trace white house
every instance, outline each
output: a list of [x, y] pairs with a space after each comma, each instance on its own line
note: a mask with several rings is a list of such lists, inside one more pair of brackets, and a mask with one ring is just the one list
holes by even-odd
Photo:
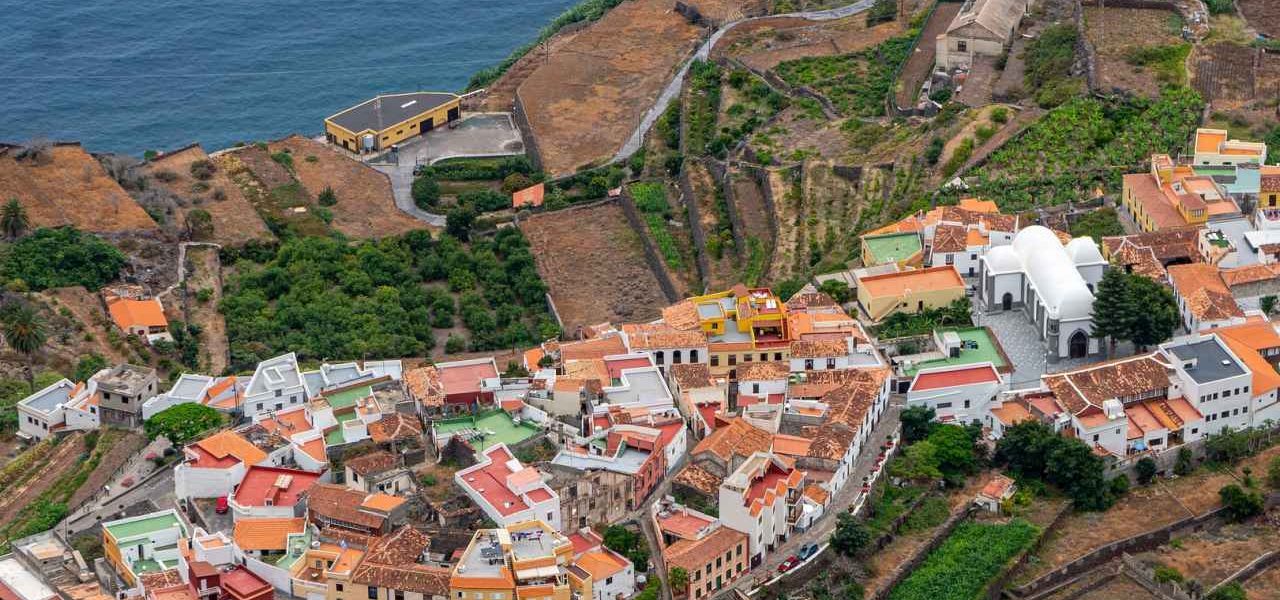
[[982, 419], [988, 412], [990, 403], [1001, 392], [1007, 390], [1008, 384], [990, 362], [966, 365], [941, 367], [921, 370], [912, 379], [907, 396], [908, 406], [926, 406], [934, 410], [939, 420], [959, 422], [963, 424]]
[[244, 414], [255, 421], [259, 420], [264, 413], [303, 403], [310, 399], [294, 353], [289, 353], [259, 363], [246, 391], [243, 404]]
[[233, 430], [225, 430], [188, 445], [183, 449], [184, 461], [174, 468], [175, 494], [180, 498], [217, 498], [231, 495], [240, 484], [248, 469], [256, 465], [281, 465], [292, 453], [291, 447], [286, 443], [275, 444], [264, 449]]
[[19, 423], [19, 437], [36, 440], [43, 440], [53, 432], [64, 430], [96, 430], [99, 425], [98, 405], [100, 397], [96, 389], [96, 375], [86, 384], [79, 384], [63, 379], [21, 400], [16, 406]]
[[514, 456], [505, 444], [498, 444], [481, 452], [477, 465], [455, 472], [454, 480], [480, 508], [496, 523], [501, 527], [529, 520], [543, 520], [559, 532], [561, 525], [560, 519], [561, 513], [559, 496], [543, 481], [541, 473], [535, 468], [523, 466]]
[[1251, 388], [1253, 376], [1241, 361], [1217, 336], [1193, 335], [1161, 345], [1161, 349], [1169, 359], [1180, 381], [1184, 397], [1191, 402], [1204, 417], [1206, 434], [1218, 433], [1228, 427], [1239, 430], [1253, 425], [1250, 413], [1252, 396]]
[[754, 566], [760, 564], [766, 556], [787, 540], [791, 531], [790, 523], [798, 514], [805, 477], [805, 472], [790, 467], [773, 453], [756, 452], [724, 479], [719, 488], [719, 517], [726, 526], [748, 534], [750, 563]]

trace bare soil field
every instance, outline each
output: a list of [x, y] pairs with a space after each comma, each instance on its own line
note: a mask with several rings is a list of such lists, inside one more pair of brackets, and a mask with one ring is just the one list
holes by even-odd
[[1085, 600], [1158, 600], [1156, 596], [1134, 580], [1126, 575], [1120, 575], [1098, 588], [1090, 591], [1079, 597]]
[[1280, 600], [1280, 568], [1273, 566], [1267, 570], [1251, 578], [1244, 586], [1249, 600]]
[[749, 238], [754, 237], [765, 243], [767, 247], [771, 247], [773, 243], [770, 221], [772, 217], [767, 211], [763, 192], [760, 188], [755, 177], [749, 172], [734, 170], [731, 174], [735, 207], [743, 225], [745, 236]]
[[1216, 110], [1258, 111], [1260, 120], [1274, 121], [1274, 107], [1280, 96], [1280, 53], [1265, 52], [1261, 49], [1224, 42], [1210, 45], [1197, 47], [1192, 59], [1194, 66], [1193, 85], [1202, 95], [1211, 102]]
[[333, 214], [333, 228], [352, 238], [379, 238], [397, 235], [422, 227], [421, 223], [405, 214], [396, 207], [390, 182], [386, 175], [319, 142], [296, 135], [269, 144], [270, 152], [289, 151], [294, 157], [293, 164], [297, 180], [301, 182], [311, 197], [316, 198], [327, 188], [333, 188], [338, 203], [328, 208]]
[[1181, 22], [1175, 12], [1162, 10], [1087, 6], [1084, 10], [1086, 35], [1094, 47], [1097, 58], [1097, 81], [1100, 89], [1107, 92], [1115, 90], [1132, 92], [1147, 96], [1158, 96], [1161, 85], [1153, 71], [1148, 68], [1137, 67], [1126, 60], [1130, 52], [1137, 47], [1147, 47], [1183, 43], [1174, 24]]
[[10, 524], [20, 511], [32, 503], [44, 492], [58, 483], [62, 474], [73, 472], [86, 450], [85, 433], [73, 432], [66, 439], [62, 440], [44, 460], [40, 461], [35, 474], [30, 476], [21, 484], [14, 489], [6, 490], [4, 495], [0, 499], [0, 523]]
[[902, 33], [903, 27], [901, 23], [893, 21], [867, 28], [865, 15], [860, 14], [842, 19], [816, 22], [798, 18], [782, 17], [756, 20], [736, 27], [722, 37], [713, 50], [713, 56], [725, 56], [739, 59], [750, 68], [762, 71], [770, 70], [781, 62], [809, 57], [830, 56], [850, 53], [873, 46]]
[[102, 167], [99, 162], [78, 144], [59, 144], [50, 146], [37, 157], [19, 159], [20, 148], [0, 148], [0, 199], [17, 198], [24, 207], [32, 227], [53, 227], [69, 225], [85, 231], [108, 232], [156, 230], [157, 224]]
[[1268, 551], [1274, 549], [1280, 528], [1264, 520], [1257, 522], [1238, 524], [1229, 524], [1213, 529], [1199, 532], [1179, 540], [1178, 547], [1164, 546], [1155, 551], [1139, 554], [1139, 558], [1161, 563], [1176, 569], [1186, 577], [1198, 580], [1208, 589]]
[[916, 48], [903, 67], [898, 79], [895, 100], [899, 107], [906, 108], [914, 105], [917, 94], [934, 67], [936, 55], [936, 38], [945, 32], [964, 4], [941, 2], [936, 8], [925, 25]]
[[174, 152], [162, 155], [145, 164], [142, 168], [145, 173], [151, 176], [151, 184], [162, 188], [185, 201], [178, 206], [177, 223], [185, 223], [185, 214], [198, 207], [207, 211], [212, 219], [213, 234], [209, 241], [224, 245], [238, 245], [253, 240], [270, 240], [275, 238], [238, 187], [225, 172], [217, 168], [208, 181], [201, 182], [191, 175], [191, 163], [210, 159], [201, 146], [195, 145]]
[[1236, 0], [1236, 5], [1250, 26], [1273, 39], [1280, 39], [1280, 4], [1273, 0]]
[[714, 24], [721, 24], [741, 19], [746, 17], [763, 15], [767, 12], [770, 4], [769, 0], [686, 0], [687, 4], [699, 12], [704, 19]]
[[697, 45], [700, 29], [675, 12], [669, 0], [632, 0], [616, 7], [599, 21], [577, 34], [556, 51], [519, 86], [517, 94], [526, 111], [544, 168], [550, 175], [564, 175], [581, 167], [609, 159], [637, 126], [639, 118], [649, 109], [680, 63]]
[[213, 161], [220, 171], [225, 171], [265, 222], [291, 226], [299, 233], [306, 235], [323, 235], [329, 232], [328, 226], [310, 209], [311, 201], [304, 188], [284, 167], [272, 160], [266, 151], [254, 146], [217, 155]]
[[548, 286], [566, 334], [572, 336], [578, 326], [586, 326], [608, 321], [616, 323], [647, 320], [656, 317], [667, 303], [656, 277], [645, 261], [641, 241], [615, 202], [607, 202], [535, 215], [521, 222], [520, 227], [532, 245], [539, 273]]
[[[188, 247], [185, 257], [190, 268], [187, 274], [187, 286], [184, 315], [187, 322], [199, 324], [202, 329], [200, 344], [200, 355], [201, 373], [222, 374], [227, 368], [228, 347], [225, 318], [218, 309], [222, 296], [222, 279], [220, 273], [220, 260], [218, 251], [210, 247]], [[201, 290], [209, 290], [209, 298], [201, 303], [197, 297]]]

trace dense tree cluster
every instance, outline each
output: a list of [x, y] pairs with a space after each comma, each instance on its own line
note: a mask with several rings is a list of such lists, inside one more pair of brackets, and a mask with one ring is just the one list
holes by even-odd
[[94, 291], [115, 279], [126, 262], [125, 254], [96, 236], [68, 227], [40, 229], [12, 244], [3, 262], [2, 271], [6, 280], [20, 280], [33, 290], [80, 285]]
[[499, 230], [492, 239], [476, 240], [469, 247], [447, 235], [435, 240], [425, 231], [414, 231], [399, 237], [349, 244], [340, 239], [311, 237], [288, 240], [261, 265], [243, 259], [236, 263], [236, 274], [228, 280], [220, 309], [225, 314], [233, 369], [246, 369], [264, 358], [293, 350], [306, 359], [385, 358], [425, 355], [435, 345], [434, 328], [451, 328], [457, 316], [470, 331], [470, 349], [485, 350], [531, 344], [559, 333], [544, 307], [545, 286], [538, 276], [528, 243], [517, 228]]
[[1085, 511], [1104, 510], [1113, 504], [1116, 493], [1104, 475], [1105, 465], [1089, 446], [1077, 439], [1061, 436], [1048, 426], [1037, 421], [1024, 421], [1007, 429], [996, 446], [995, 461], [1021, 477], [1037, 479], [1056, 486], [1072, 499], [1076, 508]]
[[1118, 340], [1130, 341], [1140, 348], [1157, 344], [1170, 338], [1181, 320], [1175, 299], [1168, 288], [1144, 276], [1126, 273], [1119, 269], [1110, 269], [1104, 275], [1097, 288], [1096, 299], [1093, 306], [1093, 335], [1099, 338], [1110, 337], [1112, 345]]

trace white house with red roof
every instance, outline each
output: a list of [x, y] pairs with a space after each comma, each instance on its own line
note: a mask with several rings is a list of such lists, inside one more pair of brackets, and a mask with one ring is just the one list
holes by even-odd
[[719, 487], [719, 517], [725, 525], [747, 534], [751, 567], [759, 565], [767, 555], [787, 540], [803, 513], [802, 494], [805, 483], [805, 473], [791, 467], [779, 457], [769, 452], [755, 452], [725, 479]]
[[634, 567], [630, 560], [603, 545], [603, 539], [590, 528], [582, 528], [567, 537], [573, 545], [574, 564], [592, 576], [592, 600], [617, 600], [631, 597], [636, 591]]
[[934, 410], [938, 421], [966, 424], [976, 420], [980, 421], [987, 416], [990, 404], [999, 393], [1008, 389], [1008, 383], [990, 362], [922, 369], [912, 379], [907, 395], [908, 406], [925, 406]]
[[480, 508], [500, 527], [531, 520], [543, 520], [559, 532], [561, 525], [560, 497], [543, 481], [542, 475], [536, 468], [523, 466], [505, 444], [497, 444], [480, 453], [478, 464], [455, 473], [455, 481]]
[[[175, 493], [179, 498], [214, 498], [230, 495], [241, 482], [249, 468], [256, 465], [279, 465], [290, 455], [291, 449], [288, 443], [258, 445], [235, 430], [225, 430], [187, 445], [183, 450], [184, 461], [174, 469]], [[269, 437], [269, 433], [258, 437]]]
[[289, 517], [300, 516], [302, 509], [299, 503], [303, 494], [322, 478], [320, 473], [278, 467], [250, 466], [235, 492], [228, 500], [234, 519], [274, 517]]

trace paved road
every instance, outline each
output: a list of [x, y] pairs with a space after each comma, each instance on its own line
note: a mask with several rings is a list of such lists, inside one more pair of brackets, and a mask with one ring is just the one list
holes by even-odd
[[75, 515], [65, 520], [61, 526], [63, 533], [70, 537], [89, 529], [101, 522], [113, 520], [123, 509], [140, 502], [149, 500], [158, 507], [171, 507], [174, 502], [174, 484], [173, 467], [164, 467], [162, 472], [149, 479], [122, 492], [115, 493], [120, 488], [113, 488], [113, 494], [106, 497], [93, 500]]
[[866, 449], [858, 459], [853, 472], [842, 489], [837, 493], [820, 518], [809, 530], [794, 535], [766, 557], [763, 563], [729, 586], [720, 591], [719, 596], [724, 596], [735, 588], [748, 593], [757, 585], [774, 577], [780, 564], [789, 557], [796, 554], [802, 546], [811, 543], [821, 545], [827, 542], [836, 527], [836, 514], [854, 508], [860, 508], [863, 496], [862, 487], [863, 478], [878, 476], [880, 470], [875, 464], [879, 447], [892, 437], [897, 437], [900, 427], [899, 415], [906, 402], [902, 397], [895, 395], [868, 442]]
[[747, 18], [727, 23], [718, 29], [697, 49], [692, 57], [683, 64], [678, 72], [663, 90], [651, 108], [642, 117], [639, 124], [612, 159], [613, 163], [625, 161], [642, 146], [644, 136], [670, 104], [679, 94], [691, 64], [695, 60], [706, 60], [711, 50], [724, 35], [738, 25], [758, 19], [788, 17], [816, 21], [833, 20], [847, 17], [869, 9], [875, 0], [861, 0], [844, 6], [820, 11], [807, 11]]

